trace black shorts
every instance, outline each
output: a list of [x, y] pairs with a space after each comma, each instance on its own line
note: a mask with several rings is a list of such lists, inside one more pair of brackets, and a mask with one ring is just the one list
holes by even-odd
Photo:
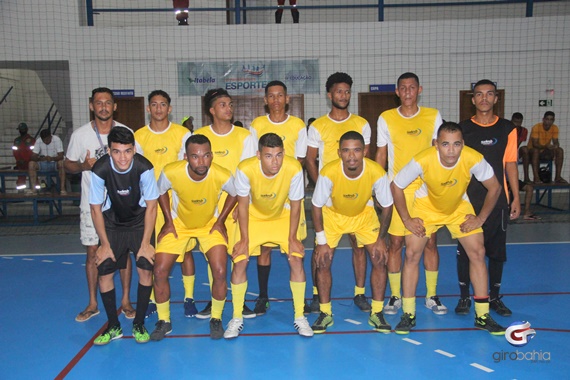
[[[483, 228], [485, 252], [486, 256], [495, 260], [505, 262], [507, 261], [506, 250], [506, 233], [510, 212], [508, 208], [494, 208], [482, 227]], [[458, 243], [457, 251], [459, 255], [466, 255], [466, 252], [460, 243]]]
[[115, 262], [110, 259], [107, 259], [98, 266], [98, 274], [101, 276], [113, 273], [117, 270], [125, 269], [129, 258], [129, 253], [133, 251], [136, 261], [136, 266], [141, 269], [152, 271], [154, 266], [144, 257], [137, 258], [136, 256], [140, 248], [144, 232], [142, 229], [132, 229], [130, 230], [122, 230], [118, 231], [112, 230], [107, 230], [106, 233], [116, 260]]

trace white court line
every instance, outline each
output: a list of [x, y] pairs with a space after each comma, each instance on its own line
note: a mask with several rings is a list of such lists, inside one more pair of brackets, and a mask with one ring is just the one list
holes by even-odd
[[42, 262], [51, 263], [54, 261], [52, 260], [42, 260]]
[[344, 319], [344, 321], [355, 325], [361, 325], [362, 323], [358, 321], [350, 319]]
[[484, 371], [490, 373], [495, 371], [489, 368], [484, 366], [477, 363], [471, 363], [470, 365], [476, 368]]
[[451, 358], [455, 357], [457, 355], [452, 354], [442, 350], [438, 349], [436, 349], [435, 352], [448, 357]]
[[62, 264], [69, 265], [73, 265], [73, 263], [71, 262], [62, 262]]
[[252, 292], [247, 292], [246, 294], [253, 296], [254, 296], [258, 297], [259, 295], [259, 294]]
[[14, 258], [9, 256], [4, 256], [1, 258], [6, 259], [10, 260]]
[[418, 341], [413, 340], [409, 338], [403, 338], [404, 341], [411, 343], [415, 345], [421, 345], [422, 343]]
[[207, 286], [209, 286], [209, 283], [202, 283], [202, 285]]
[[28, 258], [24, 258], [21, 260], [26, 261], [33, 261], [36, 259]]

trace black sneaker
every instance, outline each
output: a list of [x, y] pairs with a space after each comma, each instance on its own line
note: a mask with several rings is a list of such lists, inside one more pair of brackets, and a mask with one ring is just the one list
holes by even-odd
[[171, 322], [167, 322], [163, 320], [159, 320], [156, 324], [155, 330], [150, 334], [150, 340], [157, 341], [161, 341], [164, 337], [172, 332], [172, 327]]
[[267, 311], [269, 307], [269, 302], [268, 298], [262, 297], [257, 297], [254, 309], [254, 313], [258, 316], [264, 315]]
[[468, 296], [467, 298], [460, 298], [457, 305], [455, 309], [455, 313], [459, 315], [468, 315], [470, 311], [471, 304], [471, 300]]
[[361, 311], [366, 312], [370, 312], [371, 310], [371, 306], [369, 302], [367, 300], [365, 295], [361, 294], [362, 295], [355, 295], [353, 299], [354, 303]]
[[210, 318], [210, 337], [215, 340], [220, 339], [224, 336], [224, 331], [221, 320], [216, 318], [212, 318], [211, 320]]
[[196, 318], [201, 319], [210, 319], [211, 317], [211, 312], [212, 302], [210, 301], [202, 311], [198, 312], [195, 316]]
[[310, 303], [309, 304], [309, 312], [312, 313], [316, 314], [320, 313], [320, 306], [319, 299], [318, 295], [313, 295], [313, 297]]
[[386, 321], [382, 312], [378, 312], [378, 313], [371, 314], [368, 321], [368, 324], [374, 328], [374, 330], [385, 334], [390, 333], [391, 329], [391, 327]]
[[492, 335], [505, 335], [505, 328], [501, 326], [487, 313], [480, 317], [475, 317], [475, 326], [479, 329], [486, 330]]
[[512, 316], [512, 312], [501, 300], [503, 296], [499, 296], [499, 297], [490, 301], [490, 309], [494, 310], [497, 314], [501, 316], [506, 317]]
[[395, 329], [395, 333], [400, 335], [407, 334], [416, 326], [416, 317], [411, 315], [410, 313], [405, 313], [401, 316], [401, 320], [398, 324]]
[[315, 321], [311, 327], [314, 332], [314, 333], [318, 334], [326, 332], [327, 327], [333, 326], [334, 323], [332, 315], [327, 314], [323, 312], [320, 312], [320, 314], [316, 321]]
[[242, 314], [242, 317], [246, 319], [249, 319], [254, 318], [257, 316], [255, 312], [253, 311], [244, 303]]

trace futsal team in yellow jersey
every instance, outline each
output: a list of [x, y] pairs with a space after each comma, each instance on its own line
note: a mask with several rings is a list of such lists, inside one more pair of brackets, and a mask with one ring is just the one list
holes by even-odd
[[[415, 295], [418, 278], [418, 264], [425, 248], [426, 284], [428, 290], [424, 304], [436, 314], [445, 314], [448, 310], [439, 300], [436, 291], [439, 259], [435, 233], [444, 224], [466, 249], [470, 262], [475, 304], [475, 326], [494, 335], [504, 334], [505, 329], [490, 317], [485, 256], [481, 226], [496, 203], [499, 185], [492, 168], [479, 153], [464, 145], [461, 127], [454, 123], [443, 123], [439, 110], [418, 106], [418, 96], [422, 90], [417, 75], [408, 72], [398, 78], [396, 92], [403, 105], [383, 113], [378, 118], [377, 152], [374, 160], [367, 158], [372, 129], [366, 120], [349, 112], [352, 79], [348, 74], [336, 72], [326, 82], [327, 95], [332, 105], [329, 113], [315, 120], [308, 130], [302, 120], [286, 112], [289, 101], [286, 84], [273, 80], [266, 85], [264, 99], [269, 114], [255, 118], [249, 129], [233, 126], [233, 100], [223, 88], [209, 90], [204, 97], [205, 108], [213, 122], [193, 132], [169, 121], [170, 96], [160, 89], [148, 95], [150, 122], [135, 133], [136, 150], [153, 164], [160, 208], [155, 226], [153, 274], [154, 295], [145, 313], [147, 317], [157, 310], [159, 319], [149, 338], [157, 342], [173, 331], [170, 315], [170, 272], [175, 262], [183, 260], [184, 310], [186, 317], [210, 318], [210, 336], [214, 339], [235, 339], [244, 328], [244, 319], [266, 314], [269, 307], [268, 282], [272, 249], [277, 247], [286, 256], [290, 271], [289, 281], [293, 302], [293, 326], [302, 337], [325, 333], [334, 323], [331, 300], [332, 266], [335, 250], [342, 236], [348, 235], [352, 246], [355, 281], [354, 304], [368, 315], [368, 324], [380, 333], [390, 333], [393, 329], [384, 316], [404, 309], [394, 332], [407, 335], [416, 325]], [[306, 275], [304, 268], [306, 225], [304, 207], [305, 189], [303, 165], [316, 184], [311, 202], [315, 241], [307, 243], [315, 248], [311, 257], [312, 301], [305, 306]], [[196, 248], [205, 254], [212, 299], [200, 313], [194, 302], [195, 269], [191, 251]], [[248, 282], [246, 270], [251, 257], [257, 257], [259, 293], [253, 312], [245, 303]], [[487, 189], [484, 205], [477, 216], [466, 195], [466, 189], [473, 176]], [[234, 313], [225, 330], [222, 319], [229, 275]], [[369, 281], [372, 295], [370, 304], [365, 294], [367, 259], [372, 265]], [[383, 302], [389, 277], [392, 294], [386, 306]], [[319, 313], [311, 327], [304, 314]], [[406, 251], [403, 269], [401, 253], [405, 242]], [[232, 261], [231, 275], [226, 269], [228, 258]]]

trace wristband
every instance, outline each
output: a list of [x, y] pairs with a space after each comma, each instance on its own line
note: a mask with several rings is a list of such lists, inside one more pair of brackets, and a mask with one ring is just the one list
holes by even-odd
[[318, 245], [323, 245], [327, 244], [327, 241], [326, 236], [324, 231], [319, 231], [321, 232], [316, 232], [315, 237], [316, 235], [316, 241]]

